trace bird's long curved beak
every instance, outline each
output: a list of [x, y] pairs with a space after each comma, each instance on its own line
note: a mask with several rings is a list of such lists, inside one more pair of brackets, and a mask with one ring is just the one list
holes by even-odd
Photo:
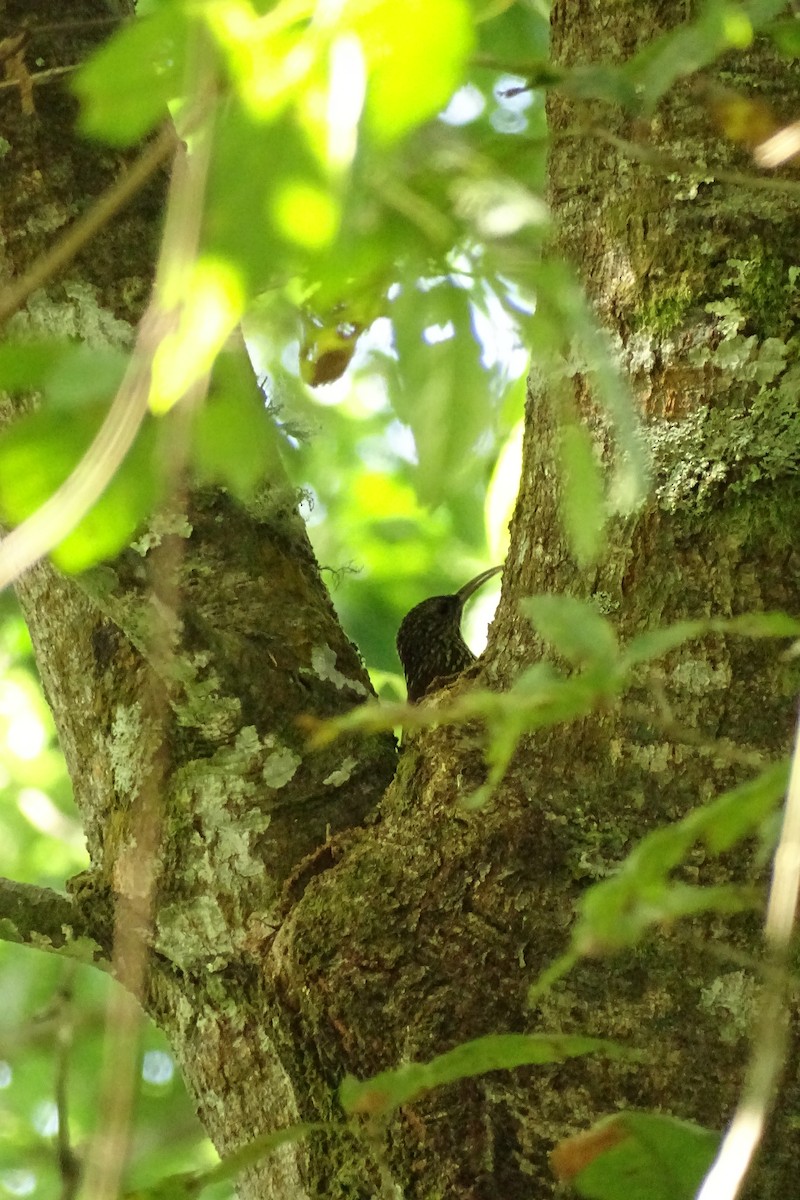
[[499, 565], [484, 571], [472, 579], [460, 588], [456, 594], [462, 609], [466, 602], [473, 594], [477, 590], [489, 579], [503, 570], [503, 566]]

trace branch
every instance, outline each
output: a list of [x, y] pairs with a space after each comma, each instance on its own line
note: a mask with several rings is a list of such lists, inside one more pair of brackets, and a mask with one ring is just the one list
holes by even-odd
[[75, 901], [50, 889], [0, 878], [0, 940], [24, 945], [100, 966], [105, 964], [105, 955], [100, 945], [95, 939], [86, 920]]

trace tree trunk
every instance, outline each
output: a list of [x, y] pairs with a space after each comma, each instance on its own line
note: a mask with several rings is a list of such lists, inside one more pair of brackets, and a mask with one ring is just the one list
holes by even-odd
[[[289, 1120], [337, 1118], [335, 1091], [345, 1072], [362, 1077], [404, 1062], [422, 1061], [481, 1032], [559, 1030], [613, 1037], [645, 1050], [641, 1064], [594, 1059], [494, 1074], [436, 1090], [359, 1139], [318, 1136], [243, 1176], [241, 1198], [385, 1195], [520, 1199], [554, 1194], [547, 1155], [556, 1139], [624, 1106], [656, 1107], [721, 1128], [735, 1102], [748, 1030], [741, 999], [755, 988], [756, 974], [709, 957], [708, 940], [755, 952], [757, 917], [688, 922], [613, 959], [585, 961], [532, 1012], [525, 1001], [531, 980], [565, 947], [576, 901], [589, 883], [609, 873], [642, 834], [696, 806], [742, 776], [724, 755], [666, 737], [658, 723], [612, 710], [525, 740], [492, 804], [476, 812], [458, 805], [485, 777], [475, 731], [445, 726], [407, 739], [393, 783], [394, 750], [386, 740], [341, 742], [311, 754], [294, 718], [342, 712], [365, 696], [369, 681], [336, 619], [283, 482], [250, 510], [211, 490], [192, 495], [157, 551], [120, 555], [113, 574], [76, 582], [41, 564], [19, 586], [87, 830], [93, 866], [78, 899], [100, 946], [109, 949], [111, 910], [136, 898], [139, 811], [157, 812], [158, 896], [144, 1003], [169, 1036], [204, 1123], [222, 1154]], [[749, 170], [745, 156], [714, 137], [693, 87], [680, 83], [662, 104], [649, 134], [653, 145], [686, 163], [686, 178], [626, 158], [605, 135], [636, 141], [640, 130], [610, 108], [589, 115], [601, 128], [567, 137], [588, 116], [563, 97], [552, 101], [551, 199], [558, 222], [557, 249], [576, 264], [634, 386], [655, 465], [655, 492], [642, 513], [614, 525], [600, 566], [578, 570], [561, 535], [548, 381], [534, 383], [528, 403], [523, 481], [485, 676], [502, 689], [543, 651], [517, 604], [524, 595], [550, 590], [594, 597], [623, 636], [681, 618], [775, 609], [798, 612], [795, 273], [800, 227], [785, 195], [718, 182], [721, 170]], [[667, 658], [660, 678], [676, 722], [716, 744], [777, 756], [785, 751], [793, 722], [796, 675], [772, 644], [713, 636]], [[154, 200], [145, 196], [71, 272], [28, 306], [62, 328], [91, 310], [93, 328], [132, 326], [139, 312], [119, 297], [145, 297], [152, 241]], [[64, 93], [53, 86], [33, 122], [13, 111], [19, 179], [27, 161], [49, 166], [3, 217], [6, 231], [44, 208], [66, 221], [118, 156], [71, 141]], [[613, 3], [559, 0], [552, 11], [555, 61], [620, 61], [674, 20], [673, 5]], [[753, 1195], [789, 1200], [797, 1186], [789, 1115], [799, 1103], [795, 1061]], [[768, 92], [778, 105], [793, 83], [792, 69], [761, 45], [726, 66], [726, 82]], [[180, 596], [179, 625], [168, 666], [149, 648], [147, 576]], [[583, 372], [576, 371], [573, 401], [602, 446], [610, 439]], [[751, 854], [690, 868], [702, 882], [750, 876]]]

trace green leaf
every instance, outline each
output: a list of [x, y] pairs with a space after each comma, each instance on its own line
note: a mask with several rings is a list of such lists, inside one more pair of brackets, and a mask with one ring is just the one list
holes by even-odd
[[380, 1073], [362, 1082], [350, 1076], [345, 1077], [340, 1087], [340, 1100], [346, 1112], [373, 1115], [382, 1115], [435, 1087], [494, 1070], [562, 1061], [569, 1058], [597, 1052], [617, 1059], [634, 1056], [636, 1052], [617, 1043], [590, 1037], [556, 1034], [493, 1034], [471, 1040], [435, 1058], [428, 1063], [410, 1063], [402, 1067]]
[[661, 657], [685, 643], [702, 635], [708, 631], [708, 622], [703, 620], [679, 622], [667, 627], [647, 631], [634, 637], [624, 648], [622, 654], [622, 661], [625, 667], [630, 667], [642, 662], [652, 661]]
[[402, 5], [390, 0], [376, 0], [370, 4], [353, 4], [346, 8], [344, 26], [351, 11], [354, 15], [352, 28], [360, 40], [367, 68], [368, 82], [366, 105], [367, 126], [377, 141], [385, 143], [395, 140], [443, 108], [462, 79], [467, 58], [473, 47], [474, 37], [469, 6], [461, 0], [406, 0]]
[[720, 622], [714, 622], [713, 627], [721, 631], [752, 638], [772, 637], [783, 638], [795, 638], [800, 636], [800, 621], [781, 612], [744, 613], [743, 615]]
[[[283, 111], [268, 122], [260, 121], [233, 96], [216, 119], [207, 190], [204, 247], [210, 257], [227, 262], [238, 274], [250, 295], [276, 286], [276, 281], [307, 273], [309, 261], [315, 260], [314, 273], [328, 268], [319, 264], [319, 255], [327, 249], [338, 219], [333, 193], [292, 110]], [[321, 202], [319, 218], [309, 211], [315, 204], [313, 197]]]
[[700, 1126], [661, 1114], [642, 1112], [624, 1112], [604, 1119], [584, 1133], [560, 1143], [551, 1154], [551, 1164], [561, 1182], [569, 1182], [585, 1200], [693, 1200], [702, 1181], [713, 1161], [719, 1145], [719, 1135]]
[[336, 1132], [338, 1127], [331, 1124], [315, 1123], [303, 1123], [280, 1129], [253, 1139], [229, 1155], [220, 1162], [204, 1170], [175, 1173], [163, 1178], [150, 1187], [140, 1188], [125, 1193], [122, 1200], [195, 1200], [208, 1186], [234, 1180], [238, 1174], [254, 1165], [281, 1147], [292, 1144], [315, 1132]]
[[580, 915], [573, 931], [572, 946], [579, 953], [596, 953], [635, 944], [650, 926], [705, 910], [737, 911], [757, 903], [757, 896], [745, 888], [692, 888], [669, 880], [669, 876], [699, 839], [704, 841], [712, 853], [721, 853], [743, 838], [758, 831], [786, 790], [789, 764], [782, 762], [770, 766], [755, 779], [724, 793], [711, 803], [689, 813], [683, 820], [656, 830], [644, 838], [624, 860], [616, 875], [591, 887], [580, 901]]
[[266, 478], [274, 479], [282, 470], [277, 454], [275, 429], [265, 406], [264, 398], [255, 386], [249, 362], [245, 363], [223, 354], [217, 361], [210, 395], [196, 416], [192, 433], [192, 460], [196, 473], [202, 481], [216, 482], [228, 486], [235, 495], [245, 500], [249, 498], [256, 486]]
[[800, 22], [795, 18], [785, 20], [776, 22], [768, 27], [765, 31], [772, 39], [782, 54], [788, 58], [800, 56]]
[[544, 594], [520, 600], [520, 608], [530, 620], [538, 633], [569, 661], [576, 664], [600, 663], [610, 667], [615, 666], [619, 658], [619, 648], [615, 632], [610, 622], [603, 617], [592, 603], [567, 595]]
[[[578, 281], [562, 261], [544, 260], [536, 267], [537, 305], [531, 324], [532, 358], [547, 379], [549, 394], [557, 398], [562, 388], [570, 396], [566, 408], [569, 413], [574, 377], [581, 376], [590, 386], [592, 396], [609, 417], [613, 427], [615, 452], [611, 465], [605, 504], [611, 512], [632, 513], [642, 503], [648, 491], [651, 469], [646, 439], [641, 436], [639, 415], [627, 380], [621, 373], [617, 356], [606, 331], [601, 330]], [[558, 418], [562, 418], [561, 405], [556, 404]]]
[[755, 24], [743, 6], [727, 3], [723, 0], [707, 0], [695, 21], [682, 24], [648, 44], [628, 61], [625, 68], [631, 83], [636, 89], [644, 114], [650, 114], [658, 101], [678, 79], [684, 78], [712, 62], [720, 55], [733, 48], [743, 49], [751, 45]]
[[6, 342], [0, 346], [0, 387], [8, 392], [38, 391], [54, 404], [71, 406], [106, 400], [115, 393], [124, 374], [128, 358], [123, 351], [104, 346], [93, 347], [68, 341], [43, 339], [23, 342]]
[[765, 613], [749, 613], [729, 619], [706, 619], [694, 621], [679, 622], [667, 627], [647, 631], [633, 638], [622, 650], [622, 663], [626, 668], [661, 657], [684, 643], [712, 632], [757, 638], [767, 637], [794, 638], [800, 636], [800, 621], [780, 612]]
[[409, 281], [391, 307], [399, 361], [393, 374], [390, 399], [398, 417], [412, 428], [418, 456], [418, 468], [415, 478], [420, 499], [432, 507], [441, 502], [474, 468], [475, 448], [490, 418], [489, 376], [481, 364], [482, 349], [473, 335], [469, 293], [447, 281], [422, 290]]
[[724, 793], [700, 812], [702, 816], [702, 834], [710, 850], [716, 854], [724, 852], [745, 837], [757, 832], [774, 811], [786, 792], [789, 776], [789, 761], [785, 760], [773, 764], [754, 779]]
[[78, 72], [73, 85], [82, 105], [80, 124], [86, 134], [120, 146], [134, 143], [168, 118], [168, 104], [179, 96], [186, 81], [186, 47], [192, 35], [191, 25], [181, 4], [163, 6], [154, 14], [125, 24]]
[[588, 565], [596, 560], [602, 547], [605, 512], [602, 474], [594, 450], [593, 438], [585, 426], [571, 422], [562, 426], [559, 437], [560, 461], [561, 513], [564, 526], [572, 551], [579, 564]]
[[[0, 437], [0, 510], [4, 520], [16, 525], [28, 517], [61, 486], [90, 445], [107, 411], [107, 405], [93, 404], [68, 413], [54, 408], [43, 409], [19, 420]], [[53, 553], [53, 559], [66, 571], [79, 571], [117, 552], [129, 541], [136, 528], [153, 506], [157, 490], [157, 478], [153, 461], [155, 426], [149, 423], [140, 432], [127, 458], [99, 500]]]

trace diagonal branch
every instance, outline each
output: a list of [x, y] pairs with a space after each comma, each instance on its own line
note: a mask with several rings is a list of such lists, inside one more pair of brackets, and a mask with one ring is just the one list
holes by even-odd
[[78, 904], [73, 900], [51, 889], [0, 878], [0, 940], [29, 946], [71, 958], [100, 965], [104, 964], [105, 956]]

